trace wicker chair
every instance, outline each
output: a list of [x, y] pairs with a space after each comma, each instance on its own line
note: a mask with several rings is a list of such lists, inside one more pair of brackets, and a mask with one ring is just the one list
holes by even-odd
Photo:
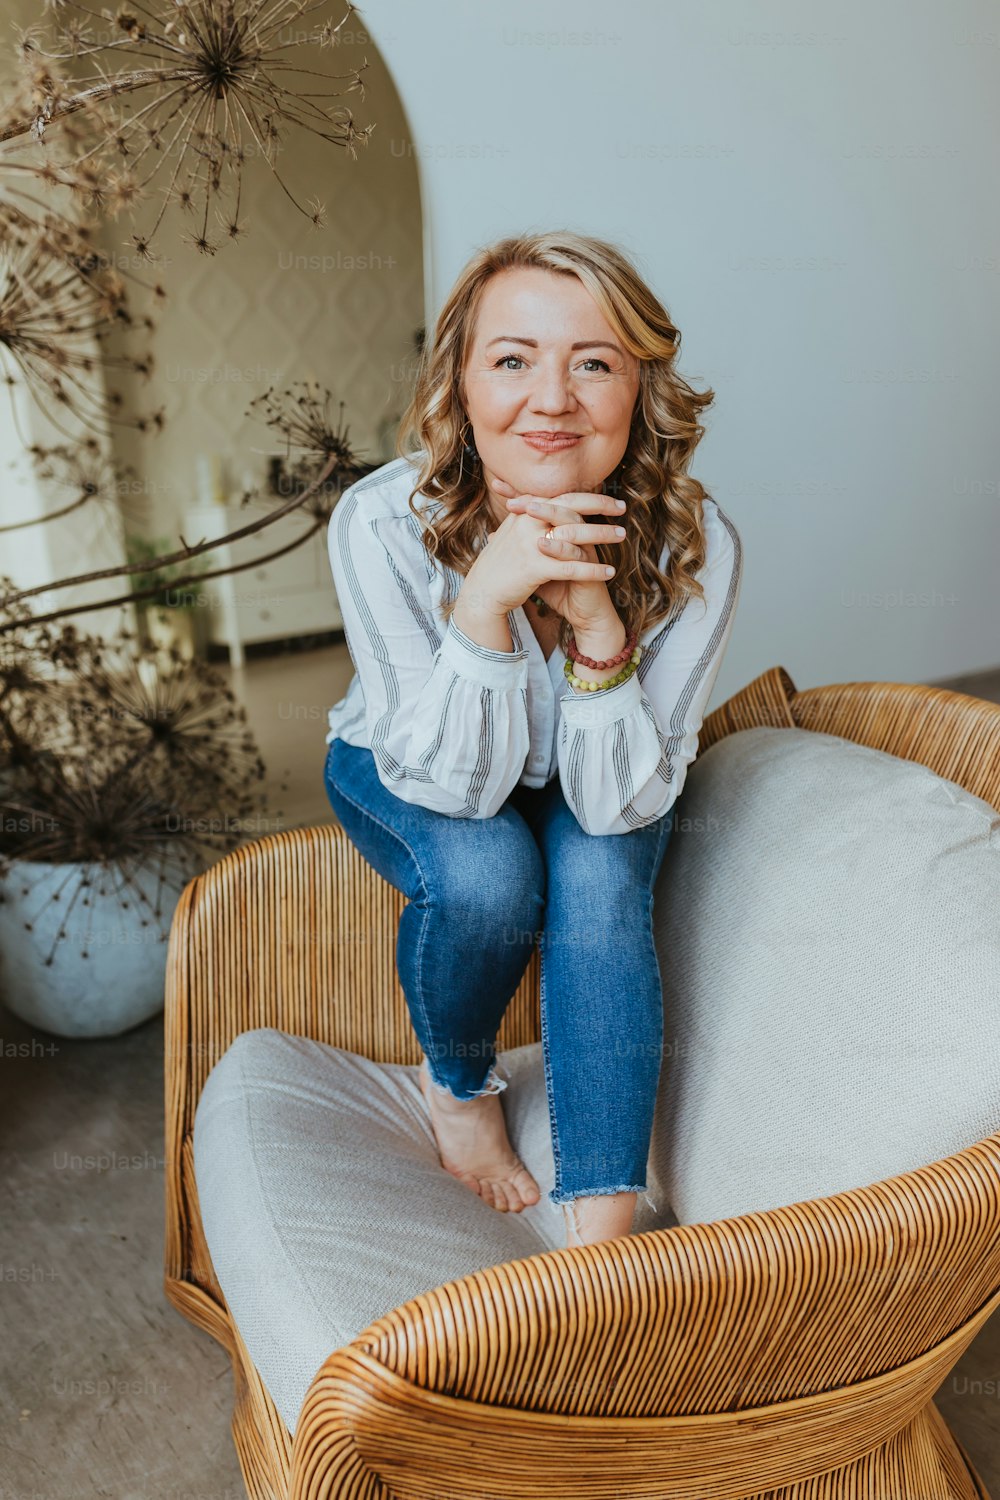
[[[761, 1497], [779, 1492], [782, 1500], [934, 1496], [986, 1500], [986, 1490], [931, 1398], [1000, 1301], [1000, 1131], [948, 1158], [870, 1186], [769, 1211], [540, 1254], [468, 1275], [398, 1307], [328, 1358], [312, 1383], [292, 1441], [229, 1315], [204, 1243], [193, 1171], [192, 1128], [198, 1096], [211, 1066], [243, 1030], [269, 1025], [388, 1061], [414, 1063], [421, 1057], [394, 968], [395, 933], [405, 899], [368, 867], [335, 823], [268, 836], [239, 849], [186, 886], [172, 925], [167, 978], [167, 1295], [178, 1309], [228, 1348], [236, 1376], [234, 1436], [249, 1493], [255, 1497], [625, 1497]], [[918, 684], [850, 683], [797, 692], [786, 670], [775, 666], [707, 716], [699, 748], [731, 732], [762, 724], [825, 731], [920, 762], [1000, 807], [1000, 706]], [[500, 1029], [501, 1050], [539, 1039], [537, 948]]]

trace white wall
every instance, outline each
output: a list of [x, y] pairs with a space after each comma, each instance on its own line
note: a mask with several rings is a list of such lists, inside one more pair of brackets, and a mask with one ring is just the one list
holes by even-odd
[[932, 681], [1000, 664], [1000, 461], [996, 395], [1000, 333], [1000, 199], [995, 190], [1000, 124], [1000, 17], [986, 0], [882, 0], [879, 7], [726, 0], [699, 7], [660, 0], [577, 0], [572, 10], [553, 1], [375, 0], [363, 12], [407, 111], [422, 177], [429, 325], [460, 267], [479, 243], [526, 228], [569, 227], [613, 239], [635, 258], [682, 330], [681, 370], [718, 393], [693, 468], [741, 530], [747, 557], [739, 616], [711, 705], [778, 662], [801, 687], [846, 680]]

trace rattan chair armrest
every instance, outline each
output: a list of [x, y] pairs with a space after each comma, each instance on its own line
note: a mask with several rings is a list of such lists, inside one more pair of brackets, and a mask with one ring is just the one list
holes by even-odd
[[[602, 1447], [611, 1445], [605, 1482], [622, 1495], [651, 1493], [645, 1456], [631, 1466], [628, 1419], [653, 1418], [647, 1435], [660, 1435], [663, 1494], [756, 1494], [772, 1458], [777, 1483], [795, 1471], [781, 1466], [782, 1443], [803, 1454], [802, 1475], [854, 1461], [917, 1417], [988, 1317], [1000, 1306], [1000, 1132], [949, 1158], [863, 1188], [741, 1217], [646, 1233], [508, 1262], [443, 1285], [402, 1305], [330, 1356], [312, 1381], [295, 1433], [290, 1494], [298, 1500], [334, 1493], [382, 1493], [365, 1488], [377, 1472], [392, 1488], [413, 1461], [423, 1493], [452, 1492], [464, 1445], [482, 1447], [495, 1411], [496, 1450], [505, 1462], [505, 1495], [563, 1494], [553, 1477], [575, 1441], [591, 1454], [595, 1495], [613, 1492], [597, 1483]], [[552, 1489], [539, 1481], [548, 1461], [553, 1463]]]

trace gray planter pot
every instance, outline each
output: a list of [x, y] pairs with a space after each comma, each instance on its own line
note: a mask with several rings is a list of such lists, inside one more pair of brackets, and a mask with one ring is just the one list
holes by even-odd
[[[56, 865], [17, 861], [0, 886], [0, 1000], [20, 1019], [49, 1033], [68, 1038], [92, 1038], [119, 1035], [149, 1019], [163, 1009], [167, 948], [171, 919], [187, 877], [176, 875], [161, 888], [159, 918], [154, 914], [160, 882], [156, 864], [133, 872], [128, 884], [119, 869], [93, 870], [91, 887], [80, 889], [88, 866], [68, 864]], [[97, 893], [100, 883], [109, 888], [104, 896]], [[56, 939], [63, 924], [67, 933]]]

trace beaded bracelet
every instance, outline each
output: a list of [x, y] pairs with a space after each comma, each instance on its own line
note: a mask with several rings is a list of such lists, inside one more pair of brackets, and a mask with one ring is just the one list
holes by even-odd
[[627, 636], [624, 648], [617, 655], [606, 660], [595, 660], [585, 656], [579, 652], [576, 646], [575, 635], [572, 635], [567, 650], [567, 656], [578, 665], [582, 665], [596, 670], [601, 670], [624, 663], [629, 660], [637, 642], [637, 636], [634, 630], [627, 630]]
[[602, 682], [582, 679], [573, 674], [573, 663], [568, 656], [564, 664], [564, 675], [570, 686], [576, 690], [590, 692], [610, 689], [624, 682], [636, 672], [641, 657], [642, 646], [636, 645], [626, 666], [612, 678]]

